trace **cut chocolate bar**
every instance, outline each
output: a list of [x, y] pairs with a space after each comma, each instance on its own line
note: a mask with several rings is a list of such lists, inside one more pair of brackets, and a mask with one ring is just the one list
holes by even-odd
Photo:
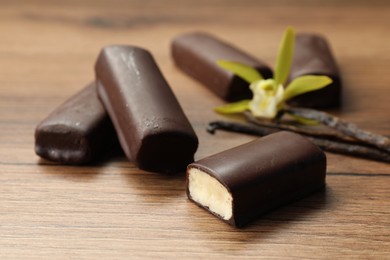
[[116, 143], [116, 136], [110, 120], [103, 106], [97, 96], [95, 84], [91, 82], [88, 86], [73, 96], [55, 110], [45, 119], [38, 125], [35, 131], [35, 151], [37, 155], [49, 160], [66, 164], [84, 164], [92, 161], [102, 155], [107, 148], [107, 145]]
[[221, 98], [227, 101], [234, 101], [252, 97], [252, 93], [249, 88], [249, 84], [242, 79], [236, 76], [232, 73], [216, 65], [218, 60], [225, 60], [239, 62], [254, 67], [261, 73], [264, 78], [268, 78], [272, 77], [272, 71], [267, 65], [235, 47], [208, 34], [199, 32], [180, 35], [174, 39], [171, 45], [171, 50], [173, 59], [177, 66], [183, 71], [203, 84]]
[[186, 166], [193, 161], [194, 154], [198, 145], [198, 140], [194, 131], [177, 100], [150, 53], [138, 47], [114, 45], [103, 48], [99, 56], [95, 67], [98, 93], [114, 124], [121, 145], [128, 158], [136, 164], [139, 168], [150, 171], [170, 173], [185, 171]]
[[234, 226], [241, 227], [266, 212], [277, 207], [305, 196], [325, 186], [326, 166], [326, 156], [319, 148], [300, 135], [288, 132], [278, 132], [206, 158], [189, 165], [187, 171], [187, 194], [190, 200], [209, 211], [216, 216]]
[[290, 75], [290, 81], [300, 76], [309, 75], [322, 75], [329, 76], [334, 82], [322, 89], [300, 95], [289, 101], [290, 105], [319, 108], [323, 108], [334, 107], [340, 105], [341, 93], [342, 86], [341, 79], [337, 65], [330, 48], [325, 38], [319, 35], [313, 34], [297, 34], [295, 42], [295, 47]]

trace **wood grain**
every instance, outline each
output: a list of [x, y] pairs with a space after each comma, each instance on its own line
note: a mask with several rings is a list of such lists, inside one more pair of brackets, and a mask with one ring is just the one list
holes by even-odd
[[33, 152], [33, 135], [36, 124], [65, 99], [80, 89], [94, 77], [93, 66], [99, 50], [107, 44], [134, 44], [149, 49], [154, 55], [164, 74], [171, 85], [200, 138], [200, 146], [196, 155], [197, 159], [251, 140], [253, 137], [221, 132], [214, 136], [207, 134], [204, 128], [209, 121], [222, 118], [212, 112], [212, 107], [223, 103], [202, 86], [182, 73], [174, 66], [169, 53], [170, 40], [177, 34], [194, 30], [207, 31], [235, 44], [270, 64], [274, 63], [279, 40], [285, 27], [292, 24], [298, 31], [312, 31], [324, 34], [330, 41], [342, 71], [344, 83], [343, 108], [330, 112], [377, 133], [390, 135], [389, 100], [388, 90], [390, 82], [390, 4], [386, 1], [221, 1], [181, 1], [177, 0], [159, 1], [40, 1], [36, 0], [8, 1], [2, 0], [0, 7], [0, 259], [113, 259], [178, 258], [194, 259], [323, 258], [363, 258], [388, 259], [390, 255], [390, 165], [328, 153], [327, 189], [312, 196], [267, 214], [245, 229], [237, 230], [218, 220], [188, 201], [186, 201], [184, 175], [169, 177], [138, 170], [120, 154], [93, 166], [71, 167], [56, 165], [39, 159]]

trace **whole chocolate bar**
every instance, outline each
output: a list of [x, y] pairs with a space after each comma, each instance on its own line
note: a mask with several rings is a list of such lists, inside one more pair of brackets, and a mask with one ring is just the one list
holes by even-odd
[[240, 227], [255, 219], [260, 215], [283, 204], [296, 200], [321, 188], [325, 185], [326, 167], [326, 156], [318, 147], [299, 135], [289, 132], [278, 132], [203, 159], [188, 166], [187, 175], [187, 194], [190, 200], [209, 211], [216, 216], [232, 225]]
[[121, 145], [128, 158], [136, 164], [139, 168], [150, 171], [170, 173], [185, 171], [186, 166], [193, 161], [194, 154], [198, 145], [198, 140], [194, 131], [177, 100], [150, 53], [143, 49], [132, 46], [112, 46], [104, 47], [99, 56], [95, 67], [98, 93], [114, 124]]
[[325, 38], [319, 35], [313, 34], [297, 34], [295, 42], [295, 48], [291, 67], [290, 80], [305, 75], [322, 75], [329, 76], [334, 82], [322, 89], [304, 94], [296, 97], [289, 101], [291, 105], [308, 107], [323, 108], [335, 107], [340, 105], [342, 84], [338, 68], [329, 46]]
[[102, 155], [107, 148], [107, 145], [116, 143], [116, 138], [114, 130], [110, 120], [103, 106], [97, 96], [95, 84], [91, 82], [88, 86], [73, 96], [55, 110], [45, 119], [38, 125], [35, 131], [35, 151], [37, 155], [49, 160], [66, 164], [84, 164], [92, 161]]
[[221, 68], [217, 65], [217, 60], [225, 60], [239, 62], [254, 67], [266, 78], [272, 77], [272, 71], [267, 65], [235, 47], [208, 34], [199, 32], [180, 35], [174, 39], [171, 45], [171, 50], [173, 59], [177, 66], [183, 71], [203, 84], [221, 98], [227, 101], [233, 101], [252, 97], [252, 93], [249, 88], [249, 84], [229, 71]]

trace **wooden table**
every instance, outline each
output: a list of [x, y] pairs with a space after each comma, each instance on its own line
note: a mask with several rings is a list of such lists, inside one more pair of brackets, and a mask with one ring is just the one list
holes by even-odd
[[286, 26], [291, 25], [299, 31], [311, 31], [325, 34], [331, 43], [341, 69], [344, 81], [343, 107], [331, 112], [374, 132], [390, 135], [389, 103], [390, 67], [390, 3], [385, 1], [211, 1], [207, 0], [187, 1], [76, 1], [4, 1], [0, 1], [0, 259], [57, 259], [66, 258], [83, 259], [190, 258], [194, 259], [255, 258], [390, 258], [390, 168], [388, 164], [332, 154], [328, 154], [327, 187], [324, 191], [265, 215], [253, 224], [242, 230], [232, 228], [186, 200], [184, 175], [170, 177], [141, 171], [120, 155], [92, 166], [84, 167], [61, 166], [40, 160], [34, 153], [34, 127], [54, 108], [94, 78], [94, 63], [100, 49], [107, 44], [130, 44], [142, 46], [152, 52], [192, 123], [200, 139], [200, 146], [195, 158], [201, 158], [251, 140], [251, 136], [220, 132], [213, 136], [206, 133], [205, 127], [209, 121], [222, 118], [211, 110], [223, 102], [201, 85], [179, 71], [172, 62], [169, 46], [173, 37], [183, 32], [198, 30], [210, 32], [238, 46], [273, 65], [281, 36]]

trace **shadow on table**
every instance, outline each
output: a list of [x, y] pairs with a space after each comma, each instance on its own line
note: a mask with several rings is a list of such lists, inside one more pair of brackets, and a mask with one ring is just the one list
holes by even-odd
[[41, 158], [38, 159], [37, 164], [40, 171], [46, 174], [61, 175], [73, 181], [83, 181], [90, 180], [94, 179], [97, 175], [106, 171], [107, 170], [106, 166], [112, 162], [127, 161], [124, 155], [124, 152], [119, 148], [115, 146], [115, 149], [111, 149], [106, 153], [97, 158], [90, 163], [81, 165], [68, 165], [56, 162], [54, 162]]
[[[281, 207], [264, 215], [260, 216], [257, 220], [242, 228], [235, 228], [214, 217], [204, 210], [205, 218], [195, 219], [191, 224], [195, 225], [201, 233], [202, 237], [205, 241], [218, 241], [218, 243], [213, 242], [208, 243], [208, 246], [216, 250], [233, 251], [231, 252], [245, 250], [246, 244], [261, 243], [262, 240], [273, 238], [283, 234], [290, 229], [290, 232], [296, 232], [297, 226], [305, 230], [305, 222], [313, 220], [320, 221], [321, 217], [320, 213], [331, 205], [333, 200], [331, 195], [332, 189], [327, 186], [322, 190], [317, 192], [303, 199]], [[205, 222], [206, 214], [211, 218]], [[202, 210], [199, 208], [196, 210]]]
[[126, 180], [128, 186], [133, 189], [137, 190], [138, 194], [143, 195], [142, 197], [145, 201], [158, 202], [164, 203], [170, 201], [174, 197], [182, 196], [185, 194], [186, 184], [186, 177], [185, 172], [174, 174], [164, 174], [152, 172], [147, 172], [139, 169], [134, 166], [133, 170], [124, 171], [122, 172]]
[[185, 187], [186, 183], [185, 178], [185, 172], [174, 174], [166, 174], [144, 171], [136, 167], [133, 163], [128, 160], [121, 149], [114, 149], [93, 162], [86, 165], [66, 165], [50, 161], [40, 158], [37, 163], [39, 170], [45, 174], [58, 175], [62, 176], [67, 179], [73, 181], [83, 181], [92, 180], [97, 177], [98, 174], [117, 174], [124, 177], [129, 188], [136, 190], [137, 195], [141, 195], [147, 201], [158, 201], [163, 202], [172, 197], [182, 196], [185, 192]]
[[85, 166], [81, 166], [61, 165], [53, 163], [49, 163], [41, 159], [40, 160], [37, 167], [41, 173], [52, 175], [61, 176], [69, 180], [74, 181], [86, 181], [94, 179], [96, 176], [104, 170], [100, 167], [92, 166], [91, 165]]

